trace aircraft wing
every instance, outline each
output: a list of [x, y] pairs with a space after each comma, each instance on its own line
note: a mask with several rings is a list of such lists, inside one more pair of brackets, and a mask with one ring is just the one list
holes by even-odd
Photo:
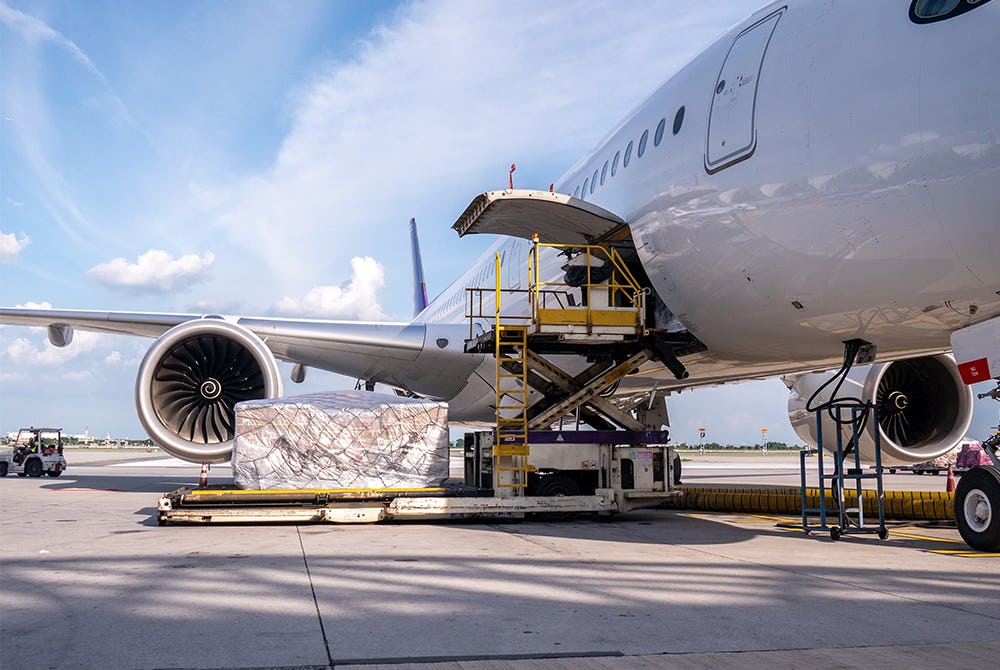
[[[7, 324], [49, 328], [51, 341], [54, 332], [67, 332], [66, 328], [99, 332], [150, 337], [158, 337], [172, 327], [189, 320], [201, 318], [201, 315], [193, 314], [93, 311], [47, 309], [0, 308], [0, 323]], [[67, 343], [53, 342], [57, 346], [63, 346]]]
[[[70, 346], [74, 330], [159, 338], [172, 329], [185, 323], [198, 322], [190, 330], [196, 335], [218, 323], [233, 324], [254, 334], [275, 358], [362, 379], [382, 382], [425, 395], [446, 397], [458, 391], [482, 357], [464, 354], [464, 341], [468, 334], [468, 326], [463, 324], [379, 323], [260, 317], [227, 317], [177, 313], [119, 312], [48, 309], [0, 308], [0, 323], [47, 328], [50, 342], [56, 346]], [[239, 339], [239, 331], [234, 331], [233, 336]]]
[[258, 317], [228, 317], [191, 314], [0, 308], [0, 323], [47, 328], [50, 342], [57, 347], [71, 345], [74, 329], [156, 338], [139, 367], [136, 384], [137, 414], [147, 433], [171, 454], [195, 462], [220, 462], [228, 460], [235, 431], [234, 406], [239, 401], [280, 396], [283, 392], [277, 359], [302, 365], [293, 372], [294, 381], [302, 381], [307, 366], [383, 384], [430, 398], [452, 398], [461, 391], [485, 356], [463, 351], [469, 328], [467, 324], [373, 323]]

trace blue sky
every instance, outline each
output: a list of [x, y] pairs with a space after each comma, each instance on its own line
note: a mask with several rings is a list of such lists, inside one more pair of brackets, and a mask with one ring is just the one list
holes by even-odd
[[[289, 2], [17, 2], [0, 0], [0, 306], [299, 315], [344, 319], [406, 320], [411, 314], [408, 218], [418, 219], [429, 293], [441, 290], [489, 243], [484, 239], [458, 239], [449, 227], [476, 193], [504, 186], [512, 162], [518, 187], [546, 188], [662, 81], [719, 34], [763, 4], [757, 0], [729, 0], [710, 3], [565, 1]], [[41, 330], [0, 326], [0, 432], [28, 424], [58, 424], [70, 431], [142, 437], [132, 400], [135, 370], [149, 340], [78, 332], [71, 348], [52, 349]], [[680, 394], [669, 403], [675, 439], [695, 441], [697, 426], [708, 426], [709, 438], [725, 442], [756, 442], [764, 426], [773, 440], [796, 441], [786, 419], [784, 386], [775, 380]], [[289, 393], [353, 386], [353, 380], [312, 372], [306, 385], [285, 387]]]

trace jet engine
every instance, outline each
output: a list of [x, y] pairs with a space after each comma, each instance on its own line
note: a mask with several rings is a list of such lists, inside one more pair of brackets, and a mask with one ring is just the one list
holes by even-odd
[[276, 359], [260, 338], [244, 327], [216, 318], [205, 318], [185, 322], [172, 328], [157, 339], [144, 356], [137, 375], [135, 392], [138, 417], [150, 437], [169, 453], [179, 458], [198, 463], [219, 463], [230, 459], [235, 428], [235, 404], [240, 401], [279, 397], [283, 391]]
[[[852, 368], [837, 394], [837, 399], [852, 398], [875, 405], [878, 416], [877, 425], [869, 420], [859, 439], [859, 452], [863, 461], [874, 463], [874, 433], [878, 430], [884, 465], [898, 465], [926, 461], [952, 450], [965, 435], [972, 418], [973, 396], [971, 389], [963, 383], [953, 358], [946, 355], [936, 355]], [[789, 417], [794, 430], [810, 446], [818, 444], [816, 414], [805, 410], [809, 400], [836, 372], [808, 374], [785, 379], [791, 382], [788, 406]], [[835, 450], [836, 426], [828, 412], [822, 411], [823, 446], [825, 450]], [[836, 384], [832, 383], [812, 400], [811, 407], [828, 402]], [[844, 447], [849, 447], [850, 426], [844, 426]], [[842, 409], [842, 420], [851, 421], [850, 409]]]

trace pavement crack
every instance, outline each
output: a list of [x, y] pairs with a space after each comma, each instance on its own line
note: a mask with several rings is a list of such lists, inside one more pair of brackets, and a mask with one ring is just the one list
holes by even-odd
[[317, 596], [316, 589], [312, 577], [300, 528], [296, 526], [296, 531], [300, 546], [302, 558], [310, 588], [313, 601], [322, 637], [324, 650], [327, 658], [328, 667], [334, 667], [334, 661], [331, 653], [330, 646]]

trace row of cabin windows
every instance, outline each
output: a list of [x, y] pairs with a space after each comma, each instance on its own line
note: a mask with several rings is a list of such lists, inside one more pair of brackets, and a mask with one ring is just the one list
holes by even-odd
[[[577, 186], [572, 196], [585, 199], [588, 194], [593, 194], [599, 183], [602, 187], [609, 177], [615, 177], [619, 170], [619, 163], [623, 169], [628, 167], [632, 159], [634, 141], [630, 140], [624, 150], [624, 156], [621, 150], [617, 151], [610, 161], [606, 160], [600, 169], [595, 169], [591, 177], [586, 178], [581, 186]], [[666, 117], [660, 119], [653, 136], [653, 147], [658, 147], [663, 139], [666, 126]], [[682, 104], [677, 110], [674, 117], [672, 128], [673, 135], [677, 135], [682, 127], [685, 112], [685, 108]], [[646, 152], [649, 136], [649, 129], [645, 129], [640, 137], [636, 151], [636, 158], [641, 158]]]
[[[490, 265], [482, 268], [474, 277], [466, 282], [466, 289], [472, 288], [483, 289], [487, 289], [492, 287], [492, 283], [495, 282], [494, 270], [494, 266]], [[446, 302], [445, 309], [448, 310], [453, 309], [468, 299], [464, 291], [455, 294]], [[501, 267], [506, 256], [506, 248], [500, 251], [501, 257]], [[487, 284], [487, 280], [490, 280], [490, 285]]]

